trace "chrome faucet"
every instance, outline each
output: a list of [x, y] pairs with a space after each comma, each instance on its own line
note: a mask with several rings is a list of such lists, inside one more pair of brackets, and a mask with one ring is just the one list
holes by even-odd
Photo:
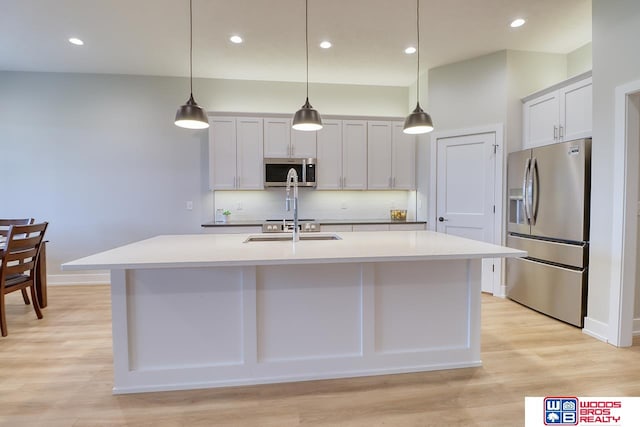
[[[293, 203], [293, 217], [294, 221], [293, 230], [293, 242], [299, 241], [298, 216], [298, 175], [295, 168], [291, 168], [288, 172], [286, 182], [286, 196], [285, 205], [287, 211], [291, 211], [292, 205]], [[293, 184], [294, 189], [293, 200], [291, 197], [291, 184]]]

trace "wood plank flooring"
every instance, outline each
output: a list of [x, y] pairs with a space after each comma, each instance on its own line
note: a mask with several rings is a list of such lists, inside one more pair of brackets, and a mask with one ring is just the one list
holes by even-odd
[[593, 396], [640, 396], [640, 337], [636, 337], [634, 348], [618, 349], [582, 334], [580, 330], [548, 318], [510, 301], [484, 295], [482, 313], [482, 367], [434, 372], [204, 390], [113, 396], [109, 288], [105, 286], [50, 287], [49, 306], [44, 311], [44, 319], [37, 320], [31, 307], [23, 305], [20, 294], [8, 294], [7, 309], [9, 336], [0, 340], [0, 426], [7, 426], [279, 426], [523, 426], [524, 396], [572, 395]]

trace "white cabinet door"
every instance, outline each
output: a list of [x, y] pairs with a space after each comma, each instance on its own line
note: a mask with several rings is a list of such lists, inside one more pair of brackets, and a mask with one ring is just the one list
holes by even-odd
[[388, 121], [369, 121], [367, 124], [367, 188], [371, 190], [392, 189], [392, 124]]
[[342, 131], [343, 136], [342, 140], [343, 184], [343, 189], [349, 189], [362, 190], [367, 189], [367, 121], [346, 120], [342, 122], [343, 126]]
[[302, 131], [291, 129], [291, 156], [297, 158], [316, 158], [316, 144], [318, 131]]
[[323, 128], [317, 132], [317, 165], [316, 169], [317, 179], [317, 190], [338, 190], [342, 188], [342, 120], [323, 120]]
[[211, 190], [231, 190], [235, 188], [236, 178], [236, 119], [233, 117], [210, 117], [209, 120], [209, 186]]
[[264, 157], [271, 158], [287, 158], [291, 157], [291, 142], [290, 138], [291, 132], [291, 120], [286, 118], [264, 118]]
[[416, 135], [406, 134], [402, 131], [404, 126], [404, 122], [393, 122], [392, 147], [392, 180], [393, 188], [399, 190], [415, 190], [415, 173], [416, 151]]
[[592, 135], [592, 77], [567, 86], [559, 90], [560, 115], [559, 126], [559, 140], [568, 141], [580, 138], [588, 137]]
[[236, 188], [241, 189], [245, 189], [260, 190], [264, 189], [263, 168], [263, 118], [238, 118], [236, 134], [237, 170]]
[[558, 120], [559, 102], [558, 92], [556, 91], [528, 101], [523, 105], [523, 149], [535, 147], [543, 145], [551, 144], [557, 141], [559, 130]]

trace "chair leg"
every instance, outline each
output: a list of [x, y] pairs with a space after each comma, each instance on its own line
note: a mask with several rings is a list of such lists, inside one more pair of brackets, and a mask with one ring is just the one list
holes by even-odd
[[6, 337], [8, 333], [7, 329], [5, 311], [5, 297], [4, 293], [0, 290], [0, 330], [2, 337]]
[[33, 306], [36, 313], [38, 319], [42, 319], [43, 317], [39, 304], [36, 293], [34, 285], [30, 285], [32, 286], [29, 286], [31, 294], [31, 298], [33, 302]]
[[27, 292], [25, 288], [22, 288], [21, 291], [25, 305], [29, 305], [30, 303], [30, 301]]

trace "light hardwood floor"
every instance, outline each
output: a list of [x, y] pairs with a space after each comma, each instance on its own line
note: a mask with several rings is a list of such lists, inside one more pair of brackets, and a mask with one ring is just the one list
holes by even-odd
[[104, 286], [50, 287], [49, 306], [44, 311], [44, 320], [37, 321], [31, 307], [24, 306], [20, 295], [10, 294], [7, 303], [9, 336], [0, 340], [0, 426], [284, 426], [523, 426], [524, 396], [574, 395], [581, 396], [640, 396], [640, 340], [636, 338], [634, 348], [618, 349], [582, 334], [580, 330], [545, 317], [508, 300], [483, 295], [482, 328], [482, 367], [424, 373], [202, 390], [115, 396], [111, 394], [112, 380], [109, 288]]

